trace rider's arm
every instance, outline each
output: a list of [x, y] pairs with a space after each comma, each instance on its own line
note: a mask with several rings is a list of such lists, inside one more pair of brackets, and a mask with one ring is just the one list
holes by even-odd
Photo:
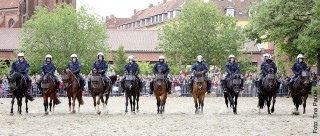
[[277, 73], [277, 67], [275, 63], [273, 63], [274, 67], [275, 73]]
[[107, 72], [108, 66], [106, 61], [104, 64], [105, 65], [103, 69], [99, 72], [101, 72], [101, 74], [105, 74], [106, 70]]
[[137, 69], [135, 75], [139, 75], [140, 71], [139, 65], [137, 64], [136, 63]]
[[228, 74], [231, 75], [231, 71], [230, 70], [229, 65], [230, 64], [226, 63], [225, 67]]
[[73, 73], [77, 74], [81, 72], [80, 71], [82, 67], [82, 66], [79, 61], [79, 66], [77, 68]]
[[30, 66], [28, 61], [25, 61], [26, 65], [26, 66], [23, 72], [25, 72], [22, 74], [28, 74]]
[[52, 64], [53, 66], [53, 67], [50, 72], [53, 76], [54, 74], [54, 73], [56, 70], [56, 65]]
[[94, 62], [92, 66], [92, 69], [95, 69], [95, 66], [96, 62]]
[[266, 64], [262, 63], [260, 69], [262, 74], [266, 75], [267, 73], [265, 70], [265, 65]]
[[128, 64], [126, 64], [124, 69], [124, 73], [127, 74], [128, 74], [127, 68], [128, 66]]
[[196, 67], [195, 63], [192, 67], [192, 69], [191, 69], [194, 74], [196, 71]]
[[238, 74], [240, 73], [240, 69], [238, 63], [236, 63], [236, 68], [237, 66], [235, 73]]
[[208, 69], [208, 66], [206, 64], [202, 64], [204, 65], [204, 70], [201, 72], [206, 73], [207, 73]]
[[166, 63], [166, 70], [167, 68], [165, 75], [166, 76], [170, 73], [170, 69]]

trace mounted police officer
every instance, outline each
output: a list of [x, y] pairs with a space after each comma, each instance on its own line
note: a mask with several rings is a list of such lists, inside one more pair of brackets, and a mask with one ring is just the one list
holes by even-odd
[[[301, 76], [301, 74], [304, 70], [308, 68], [308, 66], [304, 61], [304, 56], [301, 54], [300, 53], [297, 57], [297, 61], [293, 64], [292, 69], [292, 73], [293, 71], [294, 75], [289, 82], [289, 86], [290, 90], [289, 88], [290, 92], [293, 88], [293, 84], [294, 82], [297, 78], [297, 77]], [[308, 89], [309, 94], [311, 91], [311, 87], [310, 90]], [[310, 81], [310, 87], [312, 86], [311, 83], [312, 84]]]
[[[230, 77], [234, 74], [238, 74], [240, 73], [240, 69], [238, 64], [239, 63], [235, 62], [235, 57], [232, 53], [228, 58], [229, 58], [228, 62], [225, 65], [225, 69], [226, 67], [227, 74], [224, 78], [223, 80], [222, 78], [223, 88], [223, 89], [226, 93], [226, 89], [227, 85], [226, 80], [228, 78], [232, 78]], [[241, 86], [240, 86], [243, 91], [243, 79], [241, 79]]]
[[[171, 94], [171, 84], [172, 84], [169, 79], [168, 76], [168, 75], [170, 71], [169, 67], [168, 66], [165, 62], [165, 58], [162, 54], [160, 57], [159, 55], [159, 62], [158, 62], [154, 65], [153, 70], [154, 75], [156, 75], [160, 69], [162, 73], [163, 73], [166, 80], [168, 93]], [[150, 94], [153, 94], [153, 85], [154, 81], [153, 79], [150, 83], [150, 90], [151, 90]]]
[[[256, 82], [256, 86], [258, 89], [258, 93], [259, 93], [262, 86], [262, 79], [266, 77], [267, 76], [269, 71], [271, 68], [274, 69], [275, 73], [277, 73], [277, 68], [276, 64], [272, 61], [272, 57], [271, 55], [266, 53], [266, 54], [263, 55], [265, 61], [260, 65], [260, 69], [261, 71], [259, 79]], [[280, 85], [280, 82], [277, 78], [277, 87], [278, 89]], [[277, 93], [278, 91], [278, 90], [277, 88]]]
[[105, 73], [106, 73], [106, 72], [108, 69], [108, 65], [104, 58], [104, 56], [102, 52], [99, 52], [97, 55], [97, 59], [94, 63], [92, 67], [92, 69], [94, 69], [98, 71], [100, 75], [103, 79], [105, 84], [104, 86], [104, 90], [106, 90], [107, 85], [109, 84], [109, 80]]
[[28, 61], [26, 60], [25, 59], [24, 53], [18, 53], [18, 60], [17, 60], [13, 63], [12, 64], [10, 72], [10, 76], [15, 72], [21, 73], [21, 74], [27, 78], [28, 82], [28, 92], [24, 95], [26, 95], [26, 99], [27, 98], [31, 101], [35, 100], [34, 99], [29, 93], [31, 90], [31, 85], [32, 87], [31, 81], [32, 83], [31, 79], [28, 74], [30, 66]]
[[[137, 82], [138, 80], [139, 88], [140, 92], [142, 88], [142, 83], [139, 77], [138, 76], [140, 72], [140, 69], [138, 65], [135, 60], [135, 57], [133, 55], [129, 55], [131, 56], [128, 56], [128, 61], [129, 61], [125, 66], [125, 70], [124, 70], [126, 75], [130, 73], [131, 72], [132, 72], [131, 74], [135, 75]], [[124, 93], [124, 82], [126, 77], [124, 76], [121, 81], [120, 80], [122, 87]]]
[[82, 68], [81, 64], [78, 60], [78, 58], [76, 54], [73, 54], [70, 56], [72, 60], [67, 64], [67, 68], [71, 71], [73, 72], [73, 73], [79, 81], [80, 82], [80, 86], [83, 91], [84, 89], [85, 81], [83, 77], [80, 74], [81, 68]]
[[[55, 83], [55, 89], [57, 92], [59, 87], [59, 83], [60, 83], [58, 79], [54, 74], [56, 70], [56, 66], [52, 61], [52, 56], [49, 54], [45, 56], [45, 61], [42, 65], [40, 69], [41, 69], [42, 76], [41, 77], [41, 81], [43, 78], [43, 76], [47, 74], [47, 73], [51, 73], [50, 74], [52, 78]], [[60, 104], [60, 101], [57, 96], [56, 100], [57, 100], [55, 104], [57, 105]]]
[[[201, 55], [198, 55], [197, 57], [197, 61], [194, 65], [193, 63], [192, 69], [191, 69], [194, 75], [195, 75], [196, 72], [200, 72], [205, 75], [208, 71], [208, 68], [206, 64], [204, 63], [203, 58]], [[207, 83], [207, 94], [212, 93], [210, 92], [211, 86], [211, 82], [206, 75], [205, 77], [204, 77]], [[190, 80], [191, 80], [190, 87], [192, 92], [192, 88], [194, 80], [194, 76], [192, 76]]]

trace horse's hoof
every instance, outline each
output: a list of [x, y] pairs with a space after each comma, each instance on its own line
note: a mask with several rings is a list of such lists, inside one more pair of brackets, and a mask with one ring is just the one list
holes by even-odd
[[271, 109], [271, 113], [274, 113], [274, 109]]
[[268, 112], [269, 115], [272, 115], [270, 114], [272, 113]]
[[11, 113], [9, 114], [12, 116], [15, 114]]
[[45, 112], [45, 115], [48, 115], [48, 112]]
[[100, 115], [101, 113], [101, 111], [98, 111], [97, 114]]
[[73, 114], [77, 113], [75, 112], [77, 111], [72, 111]]

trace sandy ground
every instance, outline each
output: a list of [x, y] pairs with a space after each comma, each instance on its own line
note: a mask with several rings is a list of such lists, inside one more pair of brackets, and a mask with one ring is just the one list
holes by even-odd
[[[240, 97], [238, 103], [238, 115], [234, 115], [231, 110], [226, 108], [223, 97], [206, 97], [205, 102], [204, 114], [194, 115], [194, 107], [193, 98], [189, 97], [169, 97], [167, 100], [166, 111], [164, 115], [156, 115], [156, 102], [154, 97], [140, 97], [140, 111], [136, 115], [131, 113], [124, 114], [125, 104], [125, 97], [110, 97], [108, 105], [101, 115], [97, 115], [93, 106], [93, 101], [91, 97], [84, 97], [85, 105], [81, 106], [80, 112], [75, 114], [70, 114], [68, 111], [67, 98], [61, 98], [62, 103], [56, 107], [55, 112], [45, 116], [44, 111], [42, 98], [38, 98], [34, 101], [29, 103], [29, 113], [25, 114], [25, 103], [23, 103], [23, 115], [16, 114], [17, 107], [16, 103], [14, 106], [15, 116], [10, 116], [11, 99], [6, 99], [0, 98], [0, 135], [95, 135], [174, 135], [272, 135], [312, 135], [314, 119], [312, 117], [314, 112], [312, 105], [313, 99], [308, 98], [307, 107], [307, 114], [292, 115], [293, 104], [291, 98], [278, 98], [275, 107], [275, 113], [271, 115], [267, 115], [267, 110], [263, 109], [259, 115], [257, 106], [257, 98], [250, 98]], [[299, 112], [302, 113], [302, 108]]]

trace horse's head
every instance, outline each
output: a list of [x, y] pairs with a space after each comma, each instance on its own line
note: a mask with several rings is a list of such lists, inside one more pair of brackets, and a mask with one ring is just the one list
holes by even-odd
[[52, 78], [50, 77], [50, 73], [48, 73], [44, 75], [42, 81], [44, 83], [49, 83], [51, 81], [48, 79]]
[[[13, 90], [14, 90], [18, 87], [16, 86], [21, 86], [22, 80], [22, 74], [17, 72], [15, 72], [9, 77], [7, 77], [8, 81], [8, 84], [9, 92], [13, 92]], [[26, 85], [26, 82], [25, 83]]]
[[272, 68], [269, 69], [269, 74], [275, 74], [275, 70]]
[[98, 76], [99, 74], [97, 69], [92, 69], [92, 76]]
[[17, 78], [21, 78], [22, 76], [22, 74], [18, 72], [14, 72], [11, 76], [7, 77], [9, 83], [15, 82], [17, 79]]
[[65, 87], [69, 85], [68, 84], [72, 81], [73, 81], [74, 76], [72, 72], [68, 69], [63, 69], [61, 73], [61, 78], [63, 82], [63, 86]]
[[310, 81], [310, 73], [311, 72], [307, 71], [311, 69], [307, 69], [304, 71], [302, 71], [301, 75], [301, 79], [304, 85], [307, 86], [309, 85]]

